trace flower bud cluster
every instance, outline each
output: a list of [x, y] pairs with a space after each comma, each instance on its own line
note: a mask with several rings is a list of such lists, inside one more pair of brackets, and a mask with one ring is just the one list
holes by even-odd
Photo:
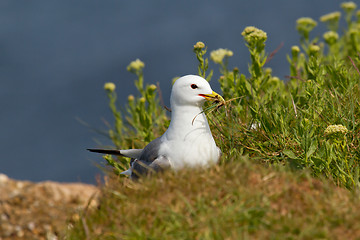
[[335, 22], [339, 21], [340, 17], [341, 17], [341, 13], [339, 11], [335, 11], [337, 12], [334, 12], [321, 16], [320, 19], [321, 22], [328, 22], [337, 21]]
[[229, 57], [233, 56], [233, 52], [231, 50], [225, 49], [220, 48], [220, 49], [212, 51], [210, 54], [210, 59], [216, 63], [220, 65], [225, 57]]
[[144, 62], [140, 61], [142, 60], [137, 59], [136, 60], [131, 62], [127, 67], [127, 71], [134, 73], [135, 73], [142, 70], [145, 66]]
[[339, 38], [339, 36], [337, 32], [332, 31], [328, 31], [323, 34], [323, 37], [326, 43], [330, 45], [333, 45]]
[[348, 130], [345, 126], [341, 125], [330, 125], [325, 129], [324, 133], [327, 137], [328, 136], [335, 134], [345, 135], [348, 131]]
[[255, 27], [251, 26], [248, 27], [246, 27], [242, 33], [243, 38], [244, 36], [245, 41], [249, 43], [250, 44], [256, 42], [260, 42], [264, 43], [267, 39], [267, 33]]
[[113, 92], [114, 91], [116, 87], [114, 83], [110, 82], [108, 82], [104, 84], [104, 88], [106, 91]]

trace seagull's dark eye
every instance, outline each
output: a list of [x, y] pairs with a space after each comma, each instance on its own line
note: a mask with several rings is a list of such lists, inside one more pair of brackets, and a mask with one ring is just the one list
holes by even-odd
[[191, 88], [194, 89], [198, 88], [199, 87], [195, 84], [191, 84]]

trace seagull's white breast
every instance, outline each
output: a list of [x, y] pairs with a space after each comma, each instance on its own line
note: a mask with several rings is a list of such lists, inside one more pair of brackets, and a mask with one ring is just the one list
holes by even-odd
[[171, 163], [172, 168], [177, 169], [185, 167], [205, 166], [213, 164], [217, 162], [220, 156], [220, 150], [216, 145], [208, 125], [205, 115], [201, 114], [193, 123], [185, 124], [180, 128], [178, 125], [176, 129], [169, 128], [162, 137], [163, 142], [159, 150], [159, 154], [166, 156]]

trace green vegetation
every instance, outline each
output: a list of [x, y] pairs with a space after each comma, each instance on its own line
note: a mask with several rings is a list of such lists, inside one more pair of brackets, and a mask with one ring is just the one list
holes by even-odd
[[[144, 179], [140, 186], [116, 174], [128, 167], [128, 159], [104, 157], [115, 173], [104, 188], [99, 209], [85, 213], [81, 222], [73, 223], [73, 230], [69, 234], [71, 239], [171, 239], [237, 239], [241, 238], [292, 239], [334, 238], [344, 239], [355, 236], [360, 237], [359, 212], [354, 212], [357, 197], [353, 195], [360, 188], [360, 124], [360, 30], [360, 12], [352, 1], [341, 4], [347, 27], [339, 31], [340, 12], [335, 12], [322, 16], [319, 20], [329, 28], [321, 37], [311, 38], [311, 31], [319, 24], [311, 18], [299, 18], [296, 24], [300, 37], [300, 46], [293, 46], [289, 56], [290, 74], [287, 80], [272, 75], [272, 69], [264, 67], [271, 57], [264, 49], [268, 34], [254, 27], [246, 27], [242, 33], [250, 54], [249, 75], [240, 73], [238, 68], [228, 69], [228, 60], [234, 53], [226, 48], [210, 52], [210, 60], [219, 65], [221, 76], [218, 80], [226, 102], [224, 107], [207, 114], [215, 140], [223, 153], [220, 165], [210, 169], [193, 171], [167, 172], [158, 179]], [[131, 63], [127, 68], [137, 76], [135, 84], [140, 93], [139, 97], [129, 96], [125, 112], [120, 112], [116, 106], [115, 85], [105, 85], [116, 124], [109, 131], [109, 135], [117, 148], [141, 148], [165, 131], [169, 123], [169, 119], [163, 106], [155, 85], [143, 86], [143, 63], [138, 60]], [[213, 71], [208, 69], [207, 47], [201, 42], [194, 44], [194, 51], [199, 62], [198, 74], [210, 81]]]
[[88, 211], [83, 213], [80, 221], [73, 223], [67, 239], [99, 239], [103, 240], [118, 239], [257, 239], [356, 239], [360, 237], [360, 215], [358, 198], [346, 190], [315, 179], [305, 173], [299, 174], [286, 171], [276, 171], [262, 166], [249, 163], [248, 159], [234, 158], [234, 162], [204, 170], [187, 170], [176, 172], [167, 172], [158, 178], [145, 179], [139, 183], [135, 183], [126, 178], [112, 177], [103, 188], [100, 205], [98, 209]]

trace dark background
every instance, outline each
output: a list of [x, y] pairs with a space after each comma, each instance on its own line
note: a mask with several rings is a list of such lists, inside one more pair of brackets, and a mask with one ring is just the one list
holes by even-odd
[[[319, 17], [327, 13], [340, 10], [341, 1], [315, 0], [290, 1], [286, 0], [194, 1], [148, 1], [92, 0], [76, 1], [64, 0], [60, 1], [48, 0], [31, 1], [25, 0], [1, 0], [0, 8], [0, 172], [13, 178], [37, 181], [45, 180], [95, 182], [95, 176], [102, 172], [93, 164], [102, 162], [102, 156], [86, 152], [85, 148], [98, 146], [95, 139], [104, 144], [111, 144], [108, 140], [95, 133], [79, 122], [78, 118], [99, 129], [106, 129], [102, 119], [112, 120], [103, 86], [105, 82], [113, 81], [116, 85], [120, 105], [125, 104], [128, 95], [137, 93], [133, 83], [135, 76], [126, 71], [126, 66], [138, 57], [145, 62], [145, 83], [160, 83], [164, 99], [168, 102], [172, 77], [197, 73], [197, 62], [191, 47], [198, 41], [206, 42], [209, 51], [221, 48], [233, 49], [234, 55], [230, 60], [230, 67], [238, 66], [241, 72], [246, 74], [249, 58], [241, 33], [246, 26], [255, 26], [267, 32], [268, 38], [266, 50], [272, 53], [283, 41], [284, 45], [268, 65], [273, 68], [273, 73], [283, 79], [289, 72], [286, 57], [292, 45], [300, 43], [295, 27], [296, 18], [311, 17], [318, 21]], [[319, 23], [312, 36], [321, 36], [325, 29], [324, 24]], [[219, 74], [217, 70], [211, 83], [215, 91], [220, 91], [216, 80]]]

